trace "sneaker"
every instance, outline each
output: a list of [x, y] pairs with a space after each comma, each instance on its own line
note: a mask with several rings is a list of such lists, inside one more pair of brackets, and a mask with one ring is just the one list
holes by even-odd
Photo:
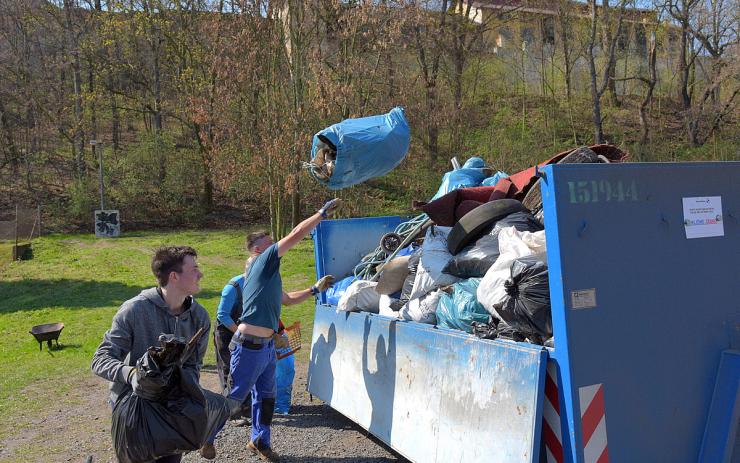
[[209, 443], [207, 443], [203, 445], [199, 451], [200, 456], [208, 460], [212, 460], [216, 458], [216, 450], [213, 444]]
[[261, 459], [272, 463], [279, 462], [279, 457], [270, 447], [258, 445], [255, 445], [254, 441], [250, 441], [246, 447]]

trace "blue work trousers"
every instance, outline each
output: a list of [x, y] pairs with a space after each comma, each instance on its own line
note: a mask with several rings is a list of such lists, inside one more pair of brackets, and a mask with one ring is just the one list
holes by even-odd
[[[273, 410], [266, 410], [270, 416], [265, 416], [262, 403], [264, 399], [274, 399], [276, 395], [276, 355], [273, 340], [258, 349], [254, 349], [241, 345], [232, 345], [230, 371], [232, 386], [229, 397], [243, 402], [250, 391], [252, 395], [252, 423], [251, 440], [263, 446], [271, 446], [270, 433], [270, 423], [272, 418]], [[215, 439], [218, 430], [212, 437], [211, 442]]]

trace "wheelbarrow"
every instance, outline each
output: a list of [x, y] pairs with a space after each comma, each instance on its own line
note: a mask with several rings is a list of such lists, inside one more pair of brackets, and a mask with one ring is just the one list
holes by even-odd
[[49, 324], [45, 324], [33, 326], [29, 332], [39, 343], [40, 350], [42, 350], [42, 344], [45, 340], [49, 349], [52, 349], [52, 341], [56, 342], [57, 347], [59, 347], [58, 339], [64, 327], [64, 323], [53, 323]]

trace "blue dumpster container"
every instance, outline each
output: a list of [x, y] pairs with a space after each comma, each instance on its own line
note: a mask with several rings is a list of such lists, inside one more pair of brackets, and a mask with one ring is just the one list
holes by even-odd
[[[740, 463], [740, 187], [740, 162], [719, 163], [562, 165], [547, 166], [541, 172], [555, 347], [551, 349], [525, 343], [481, 340], [460, 332], [363, 313], [338, 313], [321, 300], [317, 302], [307, 389], [412, 461], [421, 462], [721, 462]], [[314, 233], [317, 275], [347, 276], [360, 257], [376, 247], [379, 237], [399, 224], [397, 216], [322, 222]]]

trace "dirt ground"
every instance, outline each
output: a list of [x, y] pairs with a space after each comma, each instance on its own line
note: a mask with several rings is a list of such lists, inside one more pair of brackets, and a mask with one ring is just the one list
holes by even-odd
[[[90, 375], [58, 400], [59, 405], [51, 408], [46, 416], [22, 416], [18, 427], [19, 432], [0, 441], [0, 462], [78, 462], [83, 463], [115, 462], [110, 433], [110, 409], [106, 403], [107, 385], [102, 379]], [[307, 362], [297, 362], [293, 394], [293, 404], [290, 415], [276, 417], [273, 423], [273, 447], [281, 456], [281, 462], [327, 463], [344, 462], [373, 463], [407, 461], [355, 424], [317, 399], [311, 401], [306, 389]], [[215, 462], [254, 462], [261, 461], [246, 451], [249, 427], [237, 427], [229, 423], [215, 441], [219, 453]], [[214, 370], [203, 370], [201, 378], [202, 386], [212, 390], [218, 390], [218, 379]], [[194, 451], [184, 457], [183, 462], [206, 462]]]

